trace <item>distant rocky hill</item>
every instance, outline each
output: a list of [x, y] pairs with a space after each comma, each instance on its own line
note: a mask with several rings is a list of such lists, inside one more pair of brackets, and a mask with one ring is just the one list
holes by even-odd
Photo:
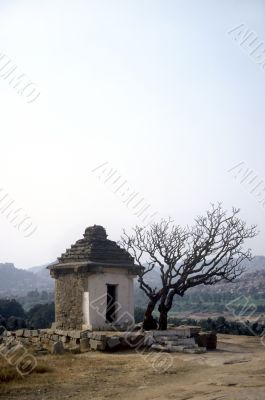
[[[25, 295], [32, 290], [39, 290], [54, 291], [54, 281], [50, 276], [49, 272], [46, 268], [48, 264], [27, 269], [18, 269], [11, 263], [2, 263], [0, 266], [0, 297], [21, 296]], [[195, 293], [202, 293], [206, 291], [213, 293], [235, 293], [242, 294], [265, 293], [265, 256], [255, 256], [252, 261], [246, 264], [246, 271], [243, 276], [233, 283], [221, 283], [211, 287], [201, 286], [191, 290]], [[158, 269], [154, 269], [151, 274], [147, 277], [149, 284], [153, 287], [160, 287], [160, 277]], [[136, 281], [135, 288], [136, 305], [143, 306], [147, 302], [143, 292], [139, 288]]]
[[196, 288], [192, 289], [193, 293], [204, 293], [208, 292], [210, 295], [215, 293], [220, 294], [239, 294], [250, 295], [265, 294], [265, 268], [258, 270], [258, 269], [251, 272], [246, 273], [240, 277], [240, 278], [233, 282], [225, 282], [217, 284], [213, 286], [199, 286]]
[[[234, 282], [225, 282], [210, 286], [201, 285], [191, 289], [186, 294], [193, 295], [218, 294], [223, 294], [224, 296], [228, 294], [239, 295], [250, 295], [265, 294], [265, 256], [255, 256], [251, 262], [246, 262], [245, 264], [246, 270], [244, 274]], [[161, 287], [159, 270], [155, 269], [149, 277], [145, 276], [148, 282], [152, 287]], [[136, 283], [135, 288], [136, 297], [135, 302], [137, 306], [144, 307], [147, 300], [142, 290], [141, 290]]]
[[50, 291], [54, 290], [54, 284], [53, 280], [49, 277], [49, 271], [46, 270], [46, 265], [39, 268], [33, 268], [29, 270], [19, 269], [15, 267], [13, 263], [0, 263], [0, 297], [20, 296], [28, 293], [29, 291], [37, 289], [41, 291], [43, 290]]

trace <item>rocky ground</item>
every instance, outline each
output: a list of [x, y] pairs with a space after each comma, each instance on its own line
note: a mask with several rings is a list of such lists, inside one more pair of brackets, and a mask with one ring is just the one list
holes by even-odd
[[[61, 356], [45, 355], [37, 358], [38, 362], [38, 371], [23, 379], [14, 379], [6, 383], [2, 381], [0, 385], [0, 399], [39, 400], [64, 399], [93, 400], [114, 399], [139, 400], [162, 400], [166, 399], [173, 400], [261, 400], [265, 399], [265, 348], [261, 343], [260, 338], [240, 336], [218, 335], [218, 350], [200, 354], [188, 354], [176, 353], [172, 354], [172, 364], [167, 370], [163, 369], [165, 358], [170, 356], [165, 353], [158, 355], [157, 363], [148, 353], [144, 356], [132, 350], [113, 354], [107, 353], [91, 352], [80, 354], [65, 354]], [[0, 362], [0, 371], [5, 367], [3, 358]]]

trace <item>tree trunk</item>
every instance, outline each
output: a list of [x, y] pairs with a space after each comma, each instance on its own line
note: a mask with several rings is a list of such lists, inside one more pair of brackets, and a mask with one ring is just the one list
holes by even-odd
[[152, 315], [153, 312], [155, 308], [157, 301], [155, 300], [149, 300], [149, 301], [145, 314], [143, 324], [143, 329], [148, 330], [152, 330], [157, 329], [157, 322]]
[[160, 304], [159, 307], [160, 316], [159, 317], [159, 325], [158, 329], [161, 330], [167, 330], [167, 327], [168, 311], [164, 304]]

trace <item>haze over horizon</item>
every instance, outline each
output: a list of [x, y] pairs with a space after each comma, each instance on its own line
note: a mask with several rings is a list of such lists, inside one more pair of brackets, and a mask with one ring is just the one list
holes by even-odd
[[172, 1], [113, 1], [101, 0], [53, 1], [23, 0], [10, 2], [2, 0], [0, 4], [0, 54], [6, 54], [38, 87], [41, 95], [31, 105], [25, 102], [0, 74], [1, 129], [2, 133], [0, 166], [2, 171], [0, 186], [32, 219], [37, 227], [36, 232], [26, 239], [0, 212], [1, 263], [10, 262], [19, 267], [26, 268], [52, 262], [72, 244], [82, 237], [86, 227], [95, 224], [104, 225], [111, 240], [118, 240], [123, 228], [129, 229], [141, 221], [102, 180], [94, 170], [104, 163], [118, 175], [160, 216], [170, 216], [181, 225], [191, 224], [197, 215], [205, 213], [210, 203], [222, 202], [224, 207], [230, 211], [233, 206], [241, 208], [241, 216], [249, 224], [258, 224], [259, 236], [246, 244], [253, 249], [253, 255], [265, 255], [265, 209], [248, 187], [235, 178], [235, 172], [227, 172], [242, 162], [246, 171], [253, 170], [258, 182], [265, 182], [264, 136], [265, 72], [228, 32], [242, 24], [257, 34], [260, 42], [265, 42], [265, 27], [263, 21], [265, 6], [263, 1]]

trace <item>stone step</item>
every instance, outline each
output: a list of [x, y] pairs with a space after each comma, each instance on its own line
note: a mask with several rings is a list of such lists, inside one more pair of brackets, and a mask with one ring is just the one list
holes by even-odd
[[[178, 337], [182, 336], [182, 331], [181, 334], [177, 334], [181, 332], [179, 332], [175, 330], [170, 330], [166, 331], [153, 331], [154, 338], [155, 337], [161, 337], [168, 336], [166, 337], [171, 336]], [[188, 337], [187, 335], [186, 337]]]
[[166, 342], [165, 345], [168, 346], [181, 346], [185, 348], [196, 348], [200, 347], [195, 343], [185, 344], [174, 343], [170, 342]]
[[152, 344], [151, 347], [151, 349], [159, 351], [163, 351], [168, 352], [168, 347], [160, 344]]
[[184, 349], [184, 351], [182, 352], [186, 353], [195, 354], [199, 354], [206, 353], [206, 351], [207, 351], [205, 347], [196, 347], [198, 348], [187, 349], [189, 348]]
[[179, 346], [168, 345], [154, 344], [151, 347], [151, 349], [164, 352], [175, 352], [190, 353], [195, 354], [199, 353], [203, 353], [207, 350], [204, 348], [200, 348], [196, 345], [184, 346], [177, 345]]
[[195, 342], [194, 338], [186, 338], [172, 337], [162, 336], [156, 338], [156, 342], [160, 344], [164, 344], [165, 343], [173, 345], [188, 345], [195, 344]]
[[197, 334], [201, 331], [201, 327], [195, 326], [180, 326], [173, 329], [170, 329], [166, 331], [153, 331], [153, 335], [156, 337], [161, 336], [175, 336], [185, 338], [192, 337]]

